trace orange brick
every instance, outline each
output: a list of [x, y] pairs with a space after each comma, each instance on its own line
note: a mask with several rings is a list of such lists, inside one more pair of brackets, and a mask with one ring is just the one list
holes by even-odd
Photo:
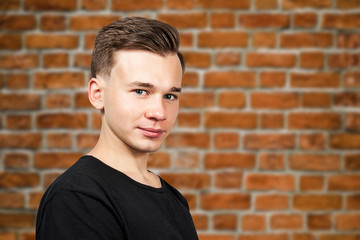
[[338, 113], [329, 112], [323, 113], [302, 113], [298, 112], [300, 113], [290, 113], [288, 120], [288, 128], [291, 129], [339, 129], [341, 126], [341, 115]]
[[255, 165], [255, 155], [250, 153], [209, 153], [205, 155], [204, 160], [204, 165], [206, 169], [211, 169], [232, 168], [242, 168], [240, 169], [253, 168]]
[[94, 44], [96, 36], [96, 34], [92, 33], [88, 33], [90, 34], [86, 34], [85, 37], [84, 44], [84, 48], [88, 50], [93, 49]]
[[260, 215], [248, 214], [243, 216], [242, 217], [242, 230], [247, 231], [264, 231], [266, 227], [266, 219], [264, 215]]
[[166, 147], [173, 148], [193, 147], [202, 148], [208, 148], [210, 145], [210, 137], [208, 133], [203, 133], [199, 132], [197, 133], [173, 133], [168, 136], [165, 142]]
[[248, 28], [285, 28], [289, 27], [290, 23], [290, 18], [288, 14], [274, 14], [264, 13], [260, 13], [258, 14], [240, 14], [239, 19], [239, 23], [241, 27]]
[[324, 65], [324, 54], [321, 52], [301, 52], [300, 55], [300, 66], [303, 68], [322, 68]]
[[261, 128], [268, 129], [274, 129], [283, 128], [284, 126], [284, 118], [283, 114], [279, 114], [273, 113], [275, 114], [269, 113], [262, 113], [260, 117], [260, 124]]
[[148, 163], [148, 167], [151, 168], [169, 168], [170, 166], [170, 157], [168, 153], [164, 152], [157, 152], [149, 155]]
[[18, 50], [21, 48], [22, 44], [21, 35], [19, 34], [0, 34], [0, 49], [9, 50]]
[[214, 28], [231, 28], [235, 27], [235, 14], [232, 12], [215, 12], [211, 14], [211, 27]]
[[210, 107], [214, 106], [215, 97], [213, 92], [186, 92], [181, 95], [180, 100], [180, 108], [201, 108]]
[[182, 80], [182, 86], [185, 87], [195, 87], [199, 85], [199, 74], [196, 72], [185, 72], [185, 73]]
[[295, 54], [289, 53], [268, 53], [252, 52], [248, 52], [246, 56], [246, 65], [249, 67], [274, 67], [272, 68], [279, 67], [286, 67], [284, 68], [294, 67], [296, 62], [296, 58]]
[[299, 13], [295, 13], [293, 23], [295, 28], [312, 28], [316, 26], [318, 20], [317, 18], [317, 14], [313, 12], [303, 12]]
[[[16, 240], [17, 238], [17, 234], [14, 232], [0, 232], [0, 240]], [[1, 8], [3, 3], [4, 2], [0, 3], [0, 10]], [[6, 1], [5, 3], [7, 3]]]
[[24, 228], [33, 228], [35, 225], [35, 217], [33, 213], [0, 213], [0, 227], [3, 228], [15, 228], [19, 229]]
[[179, 113], [177, 120], [179, 128], [180, 127], [199, 127], [200, 125], [200, 114], [198, 113]]
[[31, 133], [4, 133], [0, 134], [0, 148], [16, 148], [33, 149], [37, 149], [41, 146], [42, 142], [42, 138], [40, 133], [33, 132]]
[[39, 0], [25, 0], [25, 9], [28, 10], [41, 10], [39, 11], [45, 10], [64, 11], [69, 11], [76, 10], [77, 6], [77, 1], [75, 0], [60, 1], [52, 0], [47, 1]]
[[41, 96], [38, 94], [15, 93], [14, 93], [0, 93], [0, 109], [3, 110], [36, 110], [40, 109], [41, 105]]
[[345, 169], [348, 170], [360, 170], [360, 154], [349, 154], [345, 155]]
[[359, 210], [360, 208], [360, 194], [355, 193], [351, 195], [349, 195], [347, 196], [346, 201], [346, 209], [349, 210]]
[[356, 92], [342, 92], [338, 93], [335, 93], [334, 96], [334, 104], [335, 106], [350, 107], [355, 107], [360, 106], [360, 93]]
[[201, 195], [201, 208], [207, 210], [230, 210], [249, 209], [250, 205], [250, 195], [246, 194], [238, 193], [206, 193]]
[[44, 54], [44, 58], [43, 60], [45, 69], [46, 68], [64, 68], [69, 66], [69, 57], [67, 53], [46, 53], [48, 54]]
[[206, 230], [208, 227], [208, 217], [204, 214], [192, 214], [192, 216], [196, 230]]
[[255, 209], [258, 210], [262, 211], [263, 210], [284, 210], [288, 209], [289, 205], [289, 198], [287, 195], [275, 194], [269, 194], [265, 195], [260, 195], [256, 196], [255, 203]]
[[28, 88], [29, 84], [29, 78], [28, 74], [16, 73], [12, 73], [14, 74], [10, 74], [6, 75], [5, 82], [5, 84], [6, 88], [13, 89], [23, 89]]
[[188, 9], [193, 9], [194, 7], [194, 0], [168, 0], [166, 3], [166, 7], [169, 9], [179, 9], [183, 10]]
[[347, 72], [344, 77], [345, 82], [345, 86], [348, 87], [360, 87], [360, 72]]
[[337, 0], [337, 7], [340, 9], [352, 9], [359, 8], [360, 6], [358, 1], [356, 0], [346, 0], [348, 1]]
[[347, 175], [330, 175], [328, 179], [328, 181], [329, 187], [328, 185], [329, 190], [351, 191], [355, 191], [360, 190], [360, 175], [358, 174], [351, 174]]
[[304, 195], [295, 195], [293, 199], [293, 205], [294, 209], [299, 210], [307, 211], [322, 210], [340, 210], [342, 207], [342, 197], [341, 195], [329, 194], [310, 194], [306, 195], [302, 194]]
[[298, 93], [276, 92], [252, 92], [251, 95], [251, 104], [252, 108], [274, 109], [286, 109], [297, 108], [299, 105], [299, 97]]
[[46, 189], [62, 174], [60, 173], [46, 173], [48, 174], [44, 174], [43, 179], [43, 188]]
[[222, 132], [218, 133], [215, 133], [214, 138], [214, 142], [215, 148], [220, 149], [231, 149], [238, 148], [239, 144], [239, 135], [236, 133], [229, 133]]
[[25, 70], [32, 69], [38, 67], [39, 62], [38, 60], [38, 56], [35, 54], [14, 54], [12, 55], [4, 54], [0, 56], [0, 66], [4, 69], [20, 69]]
[[283, 170], [285, 165], [285, 158], [283, 154], [267, 153], [264, 153], [260, 154], [260, 159], [259, 168], [263, 170]]
[[293, 240], [315, 240], [316, 238], [315, 234], [311, 233], [293, 233]]
[[292, 154], [289, 159], [290, 164], [290, 168], [294, 170], [316, 171], [333, 171], [340, 170], [340, 156], [333, 154]]
[[101, 116], [99, 112], [93, 112], [91, 118], [91, 127], [94, 129], [100, 129], [101, 127]]
[[194, 38], [194, 37], [193, 33], [180, 33], [180, 48], [191, 47], [193, 46]]
[[7, 115], [6, 120], [6, 128], [9, 129], [21, 130], [22, 129], [30, 129], [31, 127], [31, 116], [29, 115], [21, 114], [18, 114], [14, 115]]
[[230, 113], [222, 112], [206, 112], [204, 117], [205, 119], [205, 126], [209, 128], [217, 128], [221, 127], [226, 128], [237, 128], [252, 129], [256, 128], [257, 124], [257, 117], [256, 113], [234, 112], [228, 112]]
[[300, 148], [304, 150], [320, 150], [325, 148], [326, 143], [326, 136], [322, 133], [316, 133], [312, 134], [301, 134], [300, 137]]
[[256, 10], [257, 9], [261, 10], [268, 9], [276, 9], [278, 6], [278, 1], [276, 0], [256, 0], [255, 3]]
[[4, 192], [0, 193], [0, 208], [7, 208], [9, 209], [24, 208], [25, 198], [24, 194], [20, 193], [12, 192]]
[[218, 230], [235, 230], [237, 227], [237, 216], [234, 214], [216, 214], [215, 216], [214, 214], [213, 220], [214, 228]]
[[53, 109], [70, 108], [71, 104], [71, 96], [67, 94], [55, 93], [53, 94], [47, 95], [45, 101], [46, 108]]
[[205, 189], [209, 188], [210, 184], [210, 175], [205, 173], [160, 173], [161, 177], [170, 184], [175, 187], [179, 189]]
[[225, 108], [244, 108], [246, 105], [246, 97], [244, 93], [243, 92], [233, 91], [227, 91], [225, 92], [220, 92], [218, 98], [219, 106]]
[[337, 37], [337, 47], [342, 48], [352, 48], [354, 49], [360, 47], [360, 34], [356, 33], [339, 33]]
[[99, 138], [99, 134], [97, 133], [85, 133], [81, 134], [78, 134], [76, 140], [76, 142], [77, 148], [82, 149], [90, 149], [94, 147], [98, 141]]
[[293, 73], [290, 75], [291, 81], [291, 86], [294, 87], [316, 87], [320, 88], [325, 87], [323, 88], [332, 87], [336, 87], [336, 88], [340, 86], [340, 77], [338, 73]]
[[34, 157], [34, 167], [41, 169], [63, 168], [68, 168], [76, 162], [82, 155], [82, 153], [53, 153], [54, 152], [49, 153], [39, 152], [41, 153], [36, 153]]
[[330, 47], [332, 44], [332, 34], [330, 33], [322, 33], [318, 32], [316, 33], [287, 33], [281, 34], [280, 39], [280, 44], [282, 48], [293, 48], [312, 47], [324, 47], [322, 48]]
[[235, 237], [233, 235], [223, 234], [213, 234], [211, 235], [199, 234], [199, 239], [202, 240], [235, 240]]
[[244, 32], [216, 32], [212, 31], [214, 32], [202, 32], [198, 34], [198, 47], [213, 48], [235, 47], [245, 47], [247, 46], [248, 38], [248, 34]]
[[17, 152], [13, 153], [6, 153], [4, 156], [4, 164], [5, 168], [12, 169], [27, 169], [30, 165], [30, 159], [29, 155], [25, 153], [20, 153]]
[[181, 151], [176, 158], [174, 164], [176, 168], [186, 168], [190, 169], [199, 167], [200, 165], [200, 156], [198, 152], [187, 152]]
[[58, 31], [65, 30], [66, 26], [66, 20], [64, 15], [44, 15], [46, 16], [42, 16], [41, 19], [40, 26], [41, 30], [46, 31]]
[[206, 73], [205, 72], [204, 81], [204, 86], [207, 87], [255, 87], [256, 83], [256, 77], [254, 72], [232, 72], [234, 71], [226, 72], [215, 72], [211, 71]]
[[240, 172], [233, 172], [227, 171], [229, 172], [220, 172], [215, 174], [215, 183], [214, 181], [215, 187], [225, 189], [235, 188], [236, 189], [240, 188], [242, 183], [242, 173]]
[[261, 87], [283, 87], [285, 86], [286, 76], [284, 72], [261, 72], [260, 75], [260, 83]]
[[275, 229], [298, 230], [302, 229], [302, 223], [303, 219], [302, 215], [298, 214], [274, 214], [276, 215], [272, 215], [270, 219], [270, 223], [271, 229]]
[[282, 0], [282, 8], [287, 9], [307, 8], [311, 7], [312, 8], [331, 8], [332, 6], [332, 1], [330, 0], [324, 0], [320, 1], [314, 0]]
[[56, 89], [77, 88], [84, 87], [85, 83], [85, 77], [84, 73], [80, 72], [54, 72], [56, 73], [48, 72], [38, 72], [34, 74], [34, 88], [37, 89]]
[[358, 54], [344, 53], [334, 53], [328, 55], [328, 66], [331, 68], [341, 68], [352, 67], [356, 67], [360, 66], [359, 62], [358, 61]]
[[83, 113], [41, 113], [36, 116], [36, 124], [37, 128], [41, 129], [56, 128], [77, 129], [82, 129], [87, 127], [87, 114]]
[[101, 29], [104, 26], [114, 21], [119, 19], [119, 15], [104, 15], [98, 16], [100, 15], [94, 15], [78, 16], [74, 15], [76, 16], [71, 16], [70, 19], [69, 29], [75, 31], [97, 30]]
[[331, 96], [329, 93], [319, 92], [304, 92], [302, 95], [302, 106], [305, 107], [315, 108], [316, 107], [325, 108], [329, 108], [331, 104]]
[[309, 230], [330, 230], [332, 226], [331, 214], [311, 214], [307, 216], [307, 225]]
[[81, 5], [82, 9], [87, 10], [91, 10], [89, 11], [96, 10], [104, 10], [106, 8], [107, 4], [107, 0], [82, 0], [81, 3]]
[[254, 234], [241, 234], [238, 238], [237, 240], [264, 240], [262, 239], [271, 240], [289, 240], [289, 237], [287, 233], [273, 233], [261, 234], [258, 233]]
[[264, 174], [250, 173], [245, 175], [245, 186], [247, 190], [268, 190], [289, 191], [293, 191], [295, 188], [295, 177], [291, 175], [287, 175], [283, 174], [282, 175], [268, 174]]
[[90, 69], [91, 61], [91, 54], [83, 53], [78, 53], [80, 54], [75, 54], [74, 62], [74, 66], [79, 68], [83, 68]]
[[324, 177], [322, 176], [305, 175], [304, 177], [304, 175], [300, 177], [300, 190], [303, 191], [322, 191], [324, 188]]
[[39, 179], [40, 181], [39, 175], [38, 173], [26, 172], [22, 173], [18, 172], [2, 172], [4, 173], [0, 173], [0, 187], [8, 189], [8, 188], [37, 187], [39, 184]]
[[93, 107], [90, 102], [88, 96], [88, 92], [78, 92], [76, 93], [75, 94], [75, 107], [78, 108], [91, 108]]
[[322, 28], [326, 28], [345, 29], [358, 29], [360, 26], [360, 22], [356, 20], [358, 20], [360, 16], [360, 14], [358, 13], [324, 13], [322, 20]]
[[56, 34], [30, 34], [26, 36], [25, 43], [26, 47], [30, 49], [52, 49], [56, 48], [65, 49], [73, 49], [77, 48], [79, 43], [79, 39], [78, 36], [74, 35]]
[[276, 46], [276, 34], [273, 32], [258, 32], [253, 34], [253, 38], [252, 43], [253, 47], [258, 48], [262, 47], [273, 48]]
[[346, 123], [346, 128], [350, 130], [360, 130], [360, 114], [358, 113], [346, 113], [346, 120], [345, 125]]
[[30, 194], [29, 192], [29, 196], [28, 207], [31, 209], [38, 209], [40, 204], [41, 199], [44, 193], [45, 192], [31, 192]]
[[283, 133], [278, 134], [264, 133], [262, 134], [249, 134], [245, 135], [244, 140], [244, 147], [247, 149], [293, 149], [295, 146], [295, 136], [292, 134], [281, 134]]
[[336, 149], [359, 149], [360, 147], [360, 134], [354, 133], [340, 133], [336, 134], [337, 133], [330, 135], [330, 147]]
[[183, 52], [182, 52], [186, 61], [186, 66], [188, 67], [205, 68], [209, 67], [211, 63], [210, 54], [206, 52], [189, 52], [185, 51]]
[[236, 52], [219, 52], [221, 53], [217, 53], [215, 57], [215, 61], [216, 65], [221, 66], [236, 66], [240, 64], [241, 60], [241, 54]]
[[249, 9], [250, 7], [250, 0], [235, 1], [227, 0], [214, 0], [210, 1], [206, 0], [197, 0], [197, 6], [203, 8], [217, 9], [221, 8], [232, 9]]
[[7, 30], [19, 30], [17, 31], [30, 30], [35, 29], [36, 25], [36, 20], [35, 15], [25, 14], [18, 15], [8, 14], [2, 14], [0, 17], [0, 23], [1, 21], [0, 29]]
[[[13, 0], [11, 1], [4, 1], [0, 2], [0, 10], [19, 10], [20, 8], [20, 0]], [[6, 238], [0, 238], [1, 240], [8, 239]], [[13, 234], [9, 234], [9, 235], [10, 236]], [[12, 237], [11, 240], [13, 240], [13, 239]], [[5, 235], [7, 234], [5, 233], [4, 233]], [[1, 234], [0, 236], [2, 236]], [[9, 239], [11, 238], [9, 237]], [[15, 237], [14, 238], [15, 240]]]
[[360, 230], [360, 214], [352, 213], [346, 213], [342, 214], [337, 214], [335, 217], [335, 223], [336, 229], [341, 231], [348, 230], [346, 231], [355, 230]]
[[145, 1], [122, 0], [113, 0], [112, 2], [111, 9], [115, 11], [128, 11], [147, 10], [157, 10], [162, 8], [163, 4], [162, 0]]
[[359, 234], [353, 234], [347, 233], [343, 234], [339, 233], [334, 233], [332, 234], [324, 234], [320, 235], [320, 240], [357, 240], [355, 239], [359, 237]]
[[50, 148], [71, 148], [73, 142], [72, 139], [72, 134], [68, 133], [57, 133], [53, 132], [55, 133], [47, 133], [46, 136], [47, 147]]
[[202, 28], [206, 27], [207, 23], [207, 17], [205, 13], [201, 12], [192, 12], [190, 13], [159, 13], [158, 15], [158, 19], [165, 22], [170, 24], [177, 28], [181, 29], [186, 28]]

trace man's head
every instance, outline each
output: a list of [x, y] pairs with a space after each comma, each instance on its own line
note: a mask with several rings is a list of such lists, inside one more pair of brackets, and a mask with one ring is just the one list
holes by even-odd
[[183, 56], [179, 50], [179, 43], [180, 43], [178, 31], [172, 26], [157, 20], [138, 17], [128, 17], [114, 22], [106, 26], [100, 30], [96, 38], [91, 60], [91, 74], [93, 78], [100, 76], [104, 78], [108, 78], [114, 65], [114, 57], [115, 53], [121, 50], [145, 50], [163, 56], [170, 54], [177, 54], [181, 64], [184, 73], [185, 67], [185, 61]]

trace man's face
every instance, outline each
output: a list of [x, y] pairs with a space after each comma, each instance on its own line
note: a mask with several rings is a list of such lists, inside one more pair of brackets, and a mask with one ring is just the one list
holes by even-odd
[[175, 53], [164, 57], [147, 51], [129, 50], [125, 51], [119, 51], [115, 56], [115, 63], [110, 75], [110, 79], [106, 80], [103, 94], [104, 104], [103, 127], [106, 133], [121, 145], [133, 151], [146, 152], [152, 152], [159, 149], [163, 141], [170, 132], [175, 123], [179, 108], [179, 99], [182, 76], [182, 70], [179, 58]]

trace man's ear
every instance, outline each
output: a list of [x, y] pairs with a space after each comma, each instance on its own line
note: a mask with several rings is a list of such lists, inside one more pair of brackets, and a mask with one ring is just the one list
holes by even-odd
[[99, 110], [103, 110], [104, 108], [103, 96], [104, 86], [104, 80], [95, 78], [91, 78], [89, 82], [88, 83], [88, 97], [90, 102], [94, 107], [95, 108]]

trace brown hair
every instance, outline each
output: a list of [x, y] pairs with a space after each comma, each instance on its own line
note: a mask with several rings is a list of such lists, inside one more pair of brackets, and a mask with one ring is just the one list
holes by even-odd
[[183, 72], [185, 69], [185, 60], [179, 49], [180, 39], [178, 31], [172, 26], [160, 21], [153, 19], [149, 19], [141, 17], [129, 17], [115, 21], [104, 27], [97, 34], [91, 60], [91, 74], [94, 78], [98, 75], [109, 76], [114, 64], [114, 55], [117, 50], [145, 50], [164, 56], [171, 53], [175, 53], [179, 57]]

